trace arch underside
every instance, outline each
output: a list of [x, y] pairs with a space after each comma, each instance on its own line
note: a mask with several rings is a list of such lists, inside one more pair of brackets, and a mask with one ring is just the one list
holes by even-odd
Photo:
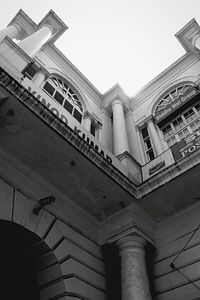
[[[104, 263], [102, 260], [101, 248], [95, 243], [69, 225], [58, 219], [54, 214], [42, 209], [38, 215], [34, 214], [33, 210], [36, 205], [36, 201], [20, 191], [0, 177], [0, 231], [4, 232], [5, 239], [9, 240], [9, 248], [14, 249], [13, 244], [17, 244], [15, 259], [18, 252], [20, 258], [18, 262], [19, 267], [25, 250], [26, 255], [23, 257], [27, 261], [26, 265], [32, 269], [31, 273], [34, 278], [36, 290], [33, 300], [37, 300], [37, 289], [39, 290], [39, 300], [74, 299], [78, 299], [91, 300], [96, 298], [102, 300], [106, 298], [105, 276]], [[15, 229], [6, 230], [6, 225], [1, 226], [2, 223], [13, 224], [7, 226]], [[21, 279], [26, 273], [22, 267]], [[10, 268], [6, 263], [5, 267], [10, 273]], [[23, 299], [33, 299], [27, 297]], [[30, 286], [29, 290], [34, 288]]]

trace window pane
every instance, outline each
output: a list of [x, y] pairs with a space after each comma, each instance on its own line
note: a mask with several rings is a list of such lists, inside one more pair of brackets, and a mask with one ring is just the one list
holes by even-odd
[[186, 137], [189, 133], [189, 130], [186, 128], [179, 133], [178, 134], [179, 138], [182, 139]]
[[151, 145], [150, 139], [146, 140], [145, 142], [147, 149], [151, 149], [152, 148]]
[[95, 135], [95, 127], [93, 123], [91, 125], [91, 133], [94, 137]]
[[43, 88], [48, 94], [52, 96], [55, 90], [53, 86], [47, 82], [46, 82]]
[[142, 135], [144, 139], [149, 136], [147, 128], [146, 127], [142, 129]]
[[166, 138], [173, 134], [173, 131], [171, 125], [170, 124], [166, 126], [162, 129], [164, 137]]
[[66, 100], [65, 99], [64, 107], [68, 112], [72, 114], [73, 109], [73, 105], [71, 104]]
[[64, 98], [57, 90], [54, 96], [55, 100], [57, 100], [61, 105], [63, 103], [64, 99]]
[[82, 114], [79, 113], [78, 110], [74, 109], [74, 113], [73, 114], [74, 118], [76, 118], [81, 124], [82, 118]]
[[188, 111], [184, 113], [184, 116], [187, 122], [188, 123], [194, 119], [196, 118], [194, 117], [196, 117], [194, 112], [193, 109], [189, 109]]
[[154, 159], [155, 157], [152, 149], [148, 152], [148, 156], [150, 160], [150, 161]]
[[173, 124], [175, 128], [175, 130], [177, 130], [183, 127], [184, 125], [183, 121], [181, 117], [178, 117], [177, 119], [173, 121]]
[[196, 109], [199, 113], [200, 109], [200, 103], [197, 103], [195, 106]]

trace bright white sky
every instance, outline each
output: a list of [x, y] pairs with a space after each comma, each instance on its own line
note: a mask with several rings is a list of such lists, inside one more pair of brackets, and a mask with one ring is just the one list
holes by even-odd
[[22, 0], [13, 1], [1, 0], [1, 8], [3, 7], [0, 14], [0, 28], [4, 28], [21, 7], [37, 24], [42, 19], [47, 12], [51, 9], [62, 19], [69, 28], [60, 38], [55, 44], [65, 55], [92, 83], [101, 93], [104, 93], [117, 82], [121, 85], [127, 95], [132, 96], [141, 88], [177, 59], [184, 54], [184, 50], [174, 35], [189, 21], [194, 17], [200, 24], [200, 0], [56, 0], [36, 0], [32, 1]]

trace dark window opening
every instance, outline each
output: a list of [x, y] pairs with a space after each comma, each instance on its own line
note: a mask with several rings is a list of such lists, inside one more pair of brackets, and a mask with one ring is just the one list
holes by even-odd
[[92, 122], [91, 126], [91, 130], [90, 131], [93, 136], [95, 136], [96, 128], [94, 124]]
[[68, 112], [72, 114], [73, 109], [73, 105], [71, 104], [66, 100], [65, 99], [64, 107]]
[[55, 89], [52, 85], [47, 82], [46, 82], [43, 88], [48, 94], [52, 96], [55, 90]]
[[144, 145], [145, 150], [148, 161], [150, 161], [154, 159], [155, 157], [154, 152], [151, 141], [147, 127], [144, 127], [141, 132], [142, 134]]
[[146, 127], [142, 129], [142, 135], [144, 139], [149, 136], [147, 128]]
[[31, 79], [35, 76], [39, 69], [39, 67], [33, 62], [30, 63], [26, 66], [22, 72], [22, 74], [30, 79]]
[[54, 99], [60, 103], [61, 105], [63, 103], [64, 99], [64, 98], [57, 90], [54, 96]]
[[80, 114], [78, 110], [74, 109], [74, 111], [73, 115], [75, 119], [81, 123], [82, 119], [82, 115], [81, 112]]

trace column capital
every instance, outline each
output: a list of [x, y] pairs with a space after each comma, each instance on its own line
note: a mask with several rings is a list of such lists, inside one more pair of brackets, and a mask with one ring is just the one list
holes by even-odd
[[135, 251], [142, 252], [143, 254], [145, 253], [144, 248], [146, 244], [146, 240], [142, 237], [136, 234], [132, 235], [126, 236], [117, 241], [117, 244], [120, 249], [120, 255], [122, 251]]
[[11, 26], [14, 26], [19, 32], [19, 33], [23, 30], [20, 26], [20, 25], [16, 23], [11, 23], [13, 24], [8, 25], [7, 29], [8, 28]]
[[111, 103], [111, 105], [112, 107], [117, 104], [121, 104], [123, 107], [123, 103], [121, 99], [117, 98], [115, 98]]
[[38, 30], [39, 30], [45, 27], [49, 28], [51, 32], [51, 35], [55, 34], [54, 33], [54, 28], [48, 23], [46, 23], [42, 25]]

